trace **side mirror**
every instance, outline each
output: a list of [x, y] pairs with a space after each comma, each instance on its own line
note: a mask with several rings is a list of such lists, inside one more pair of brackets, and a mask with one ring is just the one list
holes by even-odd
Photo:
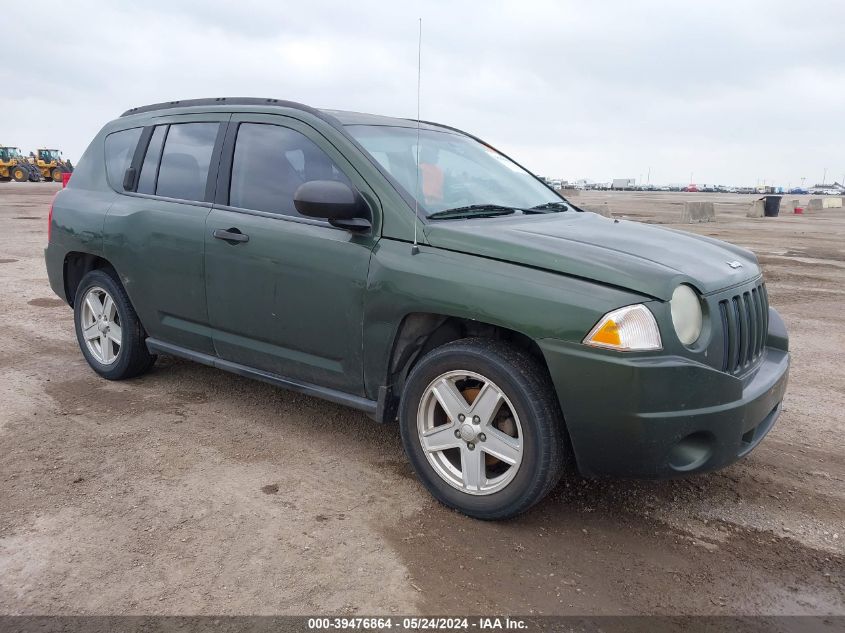
[[328, 220], [331, 225], [353, 231], [365, 231], [371, 229], [370, 209], [360, 194], [345, 184], [337, 181], [315, 180], [302, 184], [296, 191], [294, 195], [294, 204], [297, 211], [304, 216]]

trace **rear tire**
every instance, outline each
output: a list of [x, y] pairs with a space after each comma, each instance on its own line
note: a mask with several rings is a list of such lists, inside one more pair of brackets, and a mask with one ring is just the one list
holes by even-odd
[[62, 180], [62, 170], [58, 168], [57, 168], [52, 171], [51, 175], [54, 182], [61, 182]]
[[74, 299], [74, 317], [77, 339], [84, 357], [94, 371], [107, 380], [123, 380], [143, 374], [150, 369], [157, 357], [150, 354], [145, 344], [146, 334], [126, 293], [113, 271], [99, 268], [86, 274], [79, 285]]
[[400, 427], [404, 448], [417, 475], [432, 495], [446, 505], [475, 518], [490, 520], [509, 518], [524, 512], [545, 497], [560, 479], [566, 457], [563, 420], [554, 390], [545, 367], [526, 352], [496, 340], [475, 338], [459, 340], [435, 349], [420, 360], [407, 378], [400, 405]]
[[12, 176], [15, 181], [19, 182], [23, 182], [27, 181], [29, 176], [28, 171], [18, 165], [17, 167], [13, 168], [12, 172]]

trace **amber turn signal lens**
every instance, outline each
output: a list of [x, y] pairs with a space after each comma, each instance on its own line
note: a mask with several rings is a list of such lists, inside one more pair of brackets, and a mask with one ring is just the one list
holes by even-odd
[[590, 339], [591, 342], [596, 343], [600, 343], [615, 347], [621, 346], [621, 340], [619, 334], [619, 329], [616, 323], [612, 319], [608, 319], [604, 324]]
[[642, 303], [617, 309], [605, 315], [596, 325], [584, 339], [583, 343], [590, 346], [627, 351], [659, 350], [663, 347], [658, 326], [652, 312]]

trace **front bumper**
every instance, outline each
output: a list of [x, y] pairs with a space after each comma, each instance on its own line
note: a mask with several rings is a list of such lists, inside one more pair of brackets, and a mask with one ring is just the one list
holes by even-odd
[[584, 476], [605, 476], [659, 478], [713, 470], [726, 466], [750, 452], [773, 426], [779, 416], [788, 379], [789, 357], [786, 330], [777, 312], [770, 308], [768, 339], [760, 362], [745, 375], [737, 377], [684, 357], [672, 356], [632, 356], [549, 339], [539, 341], [557, 391], [579, 469]]

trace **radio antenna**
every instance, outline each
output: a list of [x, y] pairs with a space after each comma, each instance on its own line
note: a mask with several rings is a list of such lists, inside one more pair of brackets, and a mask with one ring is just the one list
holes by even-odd
[[421, 47], [422, 25], [422, 19], [419, 17], [418, 46], [418, 62], [417, 85], [417, 118], [416, 159], [416, 178], [414, 202], [414, 235], [412, 249], [412, 255], [419, 254], [418, 239], [417, 235], [419, 219], [418, 210], [418, 203], [420, 192], [420, 180], [421, 176], [420, 171], [420, 98], [421, 76]]

